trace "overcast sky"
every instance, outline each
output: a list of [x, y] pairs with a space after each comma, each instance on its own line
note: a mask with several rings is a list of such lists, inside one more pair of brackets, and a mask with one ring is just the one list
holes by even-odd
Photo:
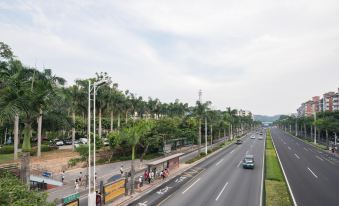
[[198, 90], [203, 89], [203, 100], [212, 100], [214, 108], [223, 109], [227, 106], [249, 110], [256, 114], [265, 114], [269, 115], [294, 112], [300, 104], [315, 95], [320, 95], [328, 91], [336, 91], [339, 86], [339, 0], [208, 0], [204, 1], [192, 0], [133, 0], [94, 1], [84, 0], [28, 1], [0, 0], [0, 40], [10, 45], [17, 57], [27, 65], [50, 68], [59, 76], [64, 77], [71, 85], [75, 79], [93, 77], [97, 71], [108, 72], [121, 89], [128, 89], [132, 92], [145, 97], [157, 97], [164, 102], [173, 101], [177, 98], [192, 105], [198, 99]]

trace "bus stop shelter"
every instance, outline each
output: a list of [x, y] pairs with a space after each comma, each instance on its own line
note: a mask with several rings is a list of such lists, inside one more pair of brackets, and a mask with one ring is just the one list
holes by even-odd
[[183, 153], [177, 153], [154, 161], [147, 163], [147, 168], [148, 172], [155, 170], [157, 171], [161, 171], [167, 168], [170, 170], [172, 170], [178, 168], [179, 168], [179, 157], [185, 154]]

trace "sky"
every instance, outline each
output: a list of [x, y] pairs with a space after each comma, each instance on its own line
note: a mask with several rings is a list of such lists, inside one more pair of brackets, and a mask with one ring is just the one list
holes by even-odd
[[94, 0], [23, 0], [0, 0], [0, 39], [11, 47], [17, 57], [26, 65], [52, 69], [55, 74], [66, 79], [69, 85], [73, 84], [75, 79], [95, 77], [95, 72], [107, 72], [119, 86], [145, 98], [158, 98], [163, 102], [169, 102], [178, 99], [193, 106], [198, 98], [199, 89], [203, 91], [202, 101], [210, 100], [214, 109], [224, 109], [229, 106], [233, 108], [249, 110], [253, 113], [266, 115], [294, 113], [301, 103], [316, 95], [321, 95], [328, 91], [337, 91], [339, 86], [339, 0], [333, 0], [208, 0], [204, 1], [194, 0], [114, 0], [110, 1]]

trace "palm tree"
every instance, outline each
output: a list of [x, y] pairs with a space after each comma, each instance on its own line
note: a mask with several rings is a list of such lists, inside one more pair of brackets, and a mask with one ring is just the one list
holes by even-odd
[[[201, 131], [202, 123], [202, 119], [205, 119], [206, 121], [207, 115], [206, 117], [206, 112], [211, 104], [210, 100], [204, 103], [199, 102], [201, 101], [197, 101], [196, 104], [195, 108], [193, 109], [194, 117], [195, 115], [199, 122], [198, 133], [198, 155], [200, 155], [201, 149], [201, 135], [202, 137]], [[207, 123], [204, 124], [207, 126]], [[205, 131], [206, 132], [207, 132], [206, 128]]]
[[152, 129], [153, 125], [151, 121], [144, 120], [140, 120], [133, 125], [134, 126], [129, 127], [125, 127], [120, 134], [121, 135], [121, 139], [126, 140], [131, 147], [132, 151], [131, 172], [131, 192], [133, 195], [134, 191], [134, 185], [135, 167], [134, 163], [135, 155], [135, 148], [138, 143], [139, 143], [141, 136], [148, 132]]

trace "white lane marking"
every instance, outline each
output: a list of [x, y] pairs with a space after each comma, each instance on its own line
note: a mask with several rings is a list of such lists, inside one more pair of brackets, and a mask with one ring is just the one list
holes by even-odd
[[216, 163], [216, 167], [217, 166], [225, 159], [221, 159], [220, 161]]
[[139, 206], [147, 206], [148, 201], [146, 201], [142, 203], [138, 203]]
[[228, 184], [228, 182], [226, 182], [226, 183], [220, 192], [216, 199], [216, 201], [219, 199], [220, 195], [221, 195]]
[[315, 178], [319, 178], [318, 177], [311, 169], [307, 167], [307, 168], [312, 174]]
[[288, 145], [288, 149], [291, 150], [291, 149]]
[[247, 149], [246, 153], [247, 155], [249, 151]]
[[199, 181], [200, 181], [200, 178], [198, 179], [185, 190], [181, 193], [183, 194], [187, 191]]
[[304, 150], [309, 151], [309, 150], [304, 147]]
[[231, 155], [234, 151], [234, 148], [230, 153]]
[[283, 143], [286, 145], [286, 142]]
[[242, 162], [243, 161], [240, 161], [237, 166], [237, 167], [241, 167], [240, 166]]
[[300, 158], [297, 154], [294, 154], [299, 160]]
[[323, 159], [318, 156], [315, 157], [322, 161], [325, 161]]

